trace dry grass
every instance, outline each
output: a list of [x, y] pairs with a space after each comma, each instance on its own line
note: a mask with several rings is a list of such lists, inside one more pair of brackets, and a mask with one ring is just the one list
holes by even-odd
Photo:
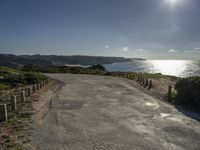
[[0, 125], [0, 150], [25, 150], [30, 148], [31, 146], [32, 134], [33, 130], [31, 124], [33, 120], [32, 119], [33, 116], [35, 112], [34, 111], [34, 104], [37, 103], [42, 94], [57, 83], [56, 81], [52, 80], [49, 84], [39, 91], [35, 93], [30, 97], [26, 97], [26, 102], [19, 102], [17, 107], [17, 111], [15, 112], [9, 112], [8, 114], [8, 118], [9, 118], [7, 122], [1, 122]]

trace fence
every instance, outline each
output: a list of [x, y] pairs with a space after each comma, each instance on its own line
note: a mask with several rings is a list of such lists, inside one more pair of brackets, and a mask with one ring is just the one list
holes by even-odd
[[1, 98], [0, 111], [0, 122], [6, 121], [8, 120], [8, 116], [7, 113], [10, 112], [15, 112], [17, 109], [17, 105], [18, 103], [22, 103], [26, 101], [26, 98], [31, 96], [31, 95], [39, 90], [43, 87], [48, 84], [49, 80], [48, 79], [46, 80], [40, 82], [40, 83], [28, 86], [28, 87], [16, 89], [13, 90], [8, 93], [3, 94]]
[[[136, 82], [137, 83], [144, 88], [147, 88], [145, 89], [149, 90], [156, 86], [157, 85], [153, 85], [153, 81], [154, 80], [150, 79], [140, 76], [135, 75], [131, 74], [125, 73], [120, 72], [122, 73], [114, 73], [112, 74], [113, 76], [126, 78], [131, 80], [135, 80]], [[172, 86], [170, 85], [168, 85], [168, 90], [166, 94], [168, 101], [170, 101], [170, 99], [172, 91]]]

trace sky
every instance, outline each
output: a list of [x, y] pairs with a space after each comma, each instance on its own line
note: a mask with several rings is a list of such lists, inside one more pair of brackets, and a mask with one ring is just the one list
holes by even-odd
[[0, 53], [8, 53], [20, 55], [22, 54], [69, 55], [86, 55], [105, 56], [136, 57], [150, 59], [200, 59], [200, 0], [0, 0]]

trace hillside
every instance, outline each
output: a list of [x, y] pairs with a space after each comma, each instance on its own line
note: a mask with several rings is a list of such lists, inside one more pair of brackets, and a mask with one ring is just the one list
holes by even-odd
[[43, 80], [46, 79], [46, 76], [36, 73], [27, 72], [15, 69], [13, 69], [5, 67], [0, 66], [0, 91], [2, 90], [6, 90], [12, 88], [18, 87], [26, 85], [38, 83]]
[[25, 65], [32, 64], [42, 66], [57, 65], [62, 66], [68, 64], [76, 64], [85, 65], [104, 64], [109, 64], [119, 62], [125, 62], [130, 61], [132, 60], [121, 57], [111, 57], [93, 56], [78, 56], [80, 55], [74, 56], [66, 56], [48, 55], [20, 55], [4, 54], [0, 54], [0, 66], [12, 67], [13, 68], [18, 68]]

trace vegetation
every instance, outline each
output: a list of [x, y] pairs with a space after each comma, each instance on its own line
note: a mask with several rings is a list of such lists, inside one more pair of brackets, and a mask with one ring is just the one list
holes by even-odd
[[188, 77], [190, 78], [185, 78], [179, 79], [176, 83], [175, 88], [177, 92], [177, 97], [176, 95], [175, 102], [178, 104], [185, 105], [185, 106], [194, 108], [198, 111], [200, 111], [200, 77]]
[[22, 71], [30, 72], [34, 72], [51, 73], [64, 73], [81, 74], [90, 74], [99, 75], [103, 75], [107, 73], [106, 69], [101, 65], [94, 65], [90, 67], [86, 68], [84, 67], [80, 67], [64, 66], [47, 66], [43, 67], [34, 65], [27, 65], [21, 68]]
[[45, 79], [47, 78], [43, 75], [36, 73], [26, 72], [14, 69], [12, 69], [5, 67], [0, 67], [0, 90], [4, 90], [21, 85], [32, 84], [37, 83]]
[[8, 85], [0, 83], [0, 90], [5, 90], [9, 89]]
[[161, 79], [161, 78], [170, 80], [171, 81], [176, 81], [180, 78], [175, 76], [164, 75], [160, 73], [149, 73], [135, 72], [112, 72], [112, 75], [115, 76], [130, 76], [139, 77], [137, 76], [145, 78], [157, 79]]
[[112, 72], [112, 75], [131, 79], [137, 78], [139, 75], [139, 77], [155, 79], [164, 79], [169, 80], [175, 83], [175, 91], [171, 91], [170, 95], [166, 95], [168, 99], [168, 102], [172, 103], [176, 105], [180, 105], [184, 107], [185, 108], [190, 109], [194, 111], [200, 112], [200, 77], [194, 77], [182, 78], [173, 76], [163, 75], [159, 73], [153, 74], [149, 73], [145, 73], [127, 72], [128, 73], [122, 72]]

